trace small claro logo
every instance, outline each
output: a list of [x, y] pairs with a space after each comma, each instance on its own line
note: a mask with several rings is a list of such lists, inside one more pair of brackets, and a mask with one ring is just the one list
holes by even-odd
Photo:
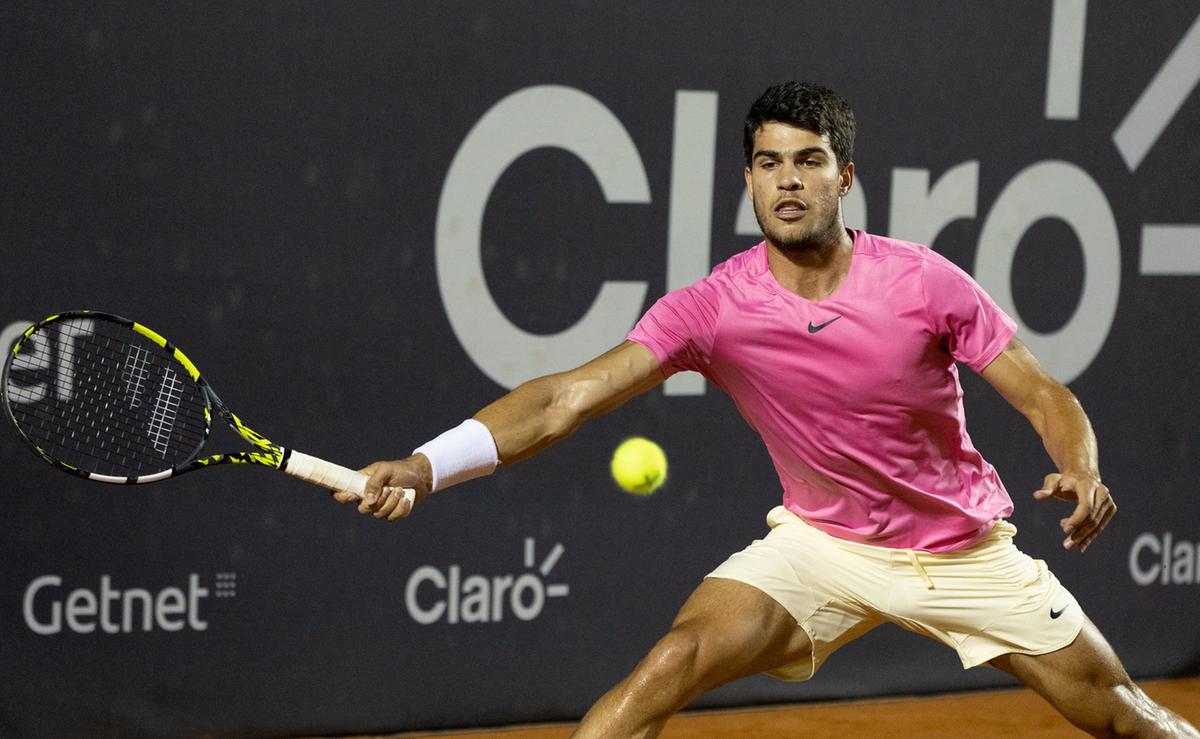
[[443, 570], [432, 566], [420, 566], [409, 576], [405, 590], [405, 603], [409, 614], [417, 622], [424, 625], [434, 624], [444, 619], [448, 624], [501, 622], [508, 612], [521, 621], [530, 621], [542, 614], [547, 598], [564, 597], [569, 594], [569, 585], [562, 583], [547, 584], [545, 580], [566, 550], [561, 543], [556, 543], [542, 561], [537, 565], [534, 538], [525, 538], [524, 566], [528, 571], [518, 574], [485, 575], [472, 573], [464, 576], [460, 565], [450, 565]]
[[218, 598], [236, 598], [237, 576], [235, 572], [216, 573], [212, 588], [204, 586], [200, 574], [190, 573], [184, 586], [167, 586], [155, 591], [139, 587], [115, 587], [112, 576], [101, 575], [97, 587], [74, 587], [67, 591], [62, 577], [55, 574], [42, 575], [32, 580], [26, 588], [23, 599], [23, 613], [25, 624], [34, 634], [49, 636], [67, 631], [79, 634], [126, 634], [155, 631], [177, 632], [185, 630], [204, 631], [209, 627], [202, 611], [203, 601], [211, 596]]
[[1200, 542], [1175, 537], [1172, 532], [1156, 533], [1145, 532], [1138, 536], [1131, 546], [1128, 562], [1131, 577], [1139, 586], [1162, 585], [1185, 585], [1200, 584]]

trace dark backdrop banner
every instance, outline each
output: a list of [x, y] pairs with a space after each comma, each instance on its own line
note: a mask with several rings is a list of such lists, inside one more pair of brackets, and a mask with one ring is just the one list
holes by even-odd
[[[10, 2], [0, 5], [0, 336], [5, 346], [33, 319], [85, 307], [136, 318], [181, 345], [234, 409], [264, 434], [350, 466], [403, 455], [526, 378], [571, 366], [617, 343], [655, 298], [759, 240], [741, 181], [741, 119], [766, 85], [799, 77], [841, 90], [858, 112], [857, 187], [845, 204], [850, 225], [930, 244], [975, 276], [1021, 324], [1021, 336], [1090, 411], [1120, 515], [1084, 557], [1063, 551], [1058, 523], [1069, 507], [1031, 498], [1051, 464], [1030, 426], [970, 371], [964, 378], [970, 433], [1014, 495], [1020, 546], [1050, 563], [1139, 678], [1200, 672], [1200, 501], [1197, 289], [1200, 285], [1199, 9], [1195, 2], [843, 2], [791, 8], [704, 2], [147, 4], [107, 6]], [[684, 377], [633, 401], [533, 460], [434, 497], [405, 522], [385, 525], [331, 502], [322, 491], [265, 470], [224, 467], [146, 487], [101, 486], [54, 472], [7, 433], [0, 435], [4, 479], [0, 510], [0, 734], [233, 735], [370, 732], [575, 718], [637, 662], [705, 572], [764, 532], [764, 515], [781, 494], [765, 449], [718, 389]], [[753, 677], [706, 695], [696, 705], [723, 706], [952, 690], [1008, 684], [989, 668], [964, 672], [952, 651], [890, 626], [845, 649], [808, 685]], [[650, 498], [621, 493], [607, 475], [612, 448], [634, 433], [657, 439], [671, 459], [669, 483]]]

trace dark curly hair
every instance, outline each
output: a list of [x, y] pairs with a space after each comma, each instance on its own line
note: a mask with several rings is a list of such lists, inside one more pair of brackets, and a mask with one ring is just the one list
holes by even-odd
[[764, 91], [751, 107], [744, 124], [744, 150], [746, 167], [751, 166], [755, 134], [768, 122], [777, 122], [805, 129], [821, 135], [827, 135], [840, 168], [853, 161], [853, 149], [856, 127], [854, 115], [847, 102], [836, 92], [817, 84], [791, 81], [775, 85]]

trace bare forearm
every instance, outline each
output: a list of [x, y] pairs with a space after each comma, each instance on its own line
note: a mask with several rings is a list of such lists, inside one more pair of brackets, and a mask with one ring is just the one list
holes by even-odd
[[661, 382], [663, 377], [657, 361], [646, 348], [630, 342], [626, 342], [573, 371], [542, 377], [523, 384], [478, 412], [474, 417], [492, 432], [501, 464], [510, 464], [534, 455], [554, 443], [571, 435], [587, 419], [609, 411]]
[[1042, 439], [1044, 446], [1060, 472], [1085, 473], [1099, 480], [1098, 450], [1094, 431], [1086, 414], [1076, 397], [1065, 386], [1059, 386], [1042, 392], [1038, 405], [1040, 413], [1031, 420]]
[[1067, 387], [1044, 372], [1034, 356], [1022, 342], [1014, 337], [1002, 353], [982, 371], [983, 377], [1016, 409], [1028, 419], [1041, 438], [1046, 450], [1061, 473], [1085, 474], [1099, 480], [1097, 443], [1092, 427], [1079, 401]]
[[[421, 445], [408, 459], [377, 462], [363, 469], [369, 478], [358, 511], [391, 521], [408, 516], [415, 501], [398, 493], [406, 487], [416, 491], [416, 504], [431, 493], [493, 472], [498, 464], [510, 464], [530, 456], [574, 432], [584, 420], [614, 408], [663, 381], [663, 374], [655, 355], [642, 345], [627, 341], [576, 369], [528, 381], [476, 413], [472, 418]], [[356, 493], [341, 491], [334, 496], [343, 503], [358, 499]]]
[[475, 414], [474, 418], [489, 428], [495, 441], [501, 464], [510, 464], [533, 455], [574, 432], [583, 419], [578, 411], [563, 403], [560, 398], [559, 378], [552, 376], [535, 379], [521, 385]]

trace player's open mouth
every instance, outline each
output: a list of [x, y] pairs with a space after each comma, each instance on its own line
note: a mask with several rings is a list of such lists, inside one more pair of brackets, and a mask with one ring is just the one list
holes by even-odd
[[803, 202], [796, 200], [785, 200], [777, 204], [774, 209], [776, 216], [783, 220], [793, 220], [801, 218], [807, 212], [807, 207]]

